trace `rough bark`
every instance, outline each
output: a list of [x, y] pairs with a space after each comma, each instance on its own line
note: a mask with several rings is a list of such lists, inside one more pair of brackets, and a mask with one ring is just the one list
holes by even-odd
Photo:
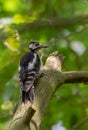
[[25, 130], [38, 130], [39, 126], [40, 126], [41, 122], [46, 110], [48, 104], [52, 96], [55, 92], [62, 84], [69, 83], [87, 83], [88, 79], [88, 72], [82, 71], [84, 72], [76, 72], [78, 71], [72, 72], [61, 72], [61, 68], [63, 57], [58, 56], [56, 52], [54, 53], [48, 57], [44, 68], [43, 69], [43, 73], [41, 77], [36, 81], [35, 86], [35, 99], [33, 104], [30, 104], [29, 100], [28, 102], [24, 104], [20, 102], [14, 115], [10, 123], [9, 128], [11, 130], [20, 130], [18, 129]]

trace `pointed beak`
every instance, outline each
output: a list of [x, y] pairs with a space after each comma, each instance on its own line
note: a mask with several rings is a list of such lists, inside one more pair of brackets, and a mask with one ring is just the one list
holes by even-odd
[[47, 48], [49, 47], [46, 45], [39, 45], [38, 49]]

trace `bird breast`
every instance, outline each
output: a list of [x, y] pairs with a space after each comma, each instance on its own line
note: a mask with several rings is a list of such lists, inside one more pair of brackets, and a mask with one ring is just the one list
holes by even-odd
[[34, 69], [34, 67], [36, 63], [37, 58], [37, 54], [35, 53], [34, 52], [34, 57], [32, 61], [28, 63], [28, 70], [30, 70]]

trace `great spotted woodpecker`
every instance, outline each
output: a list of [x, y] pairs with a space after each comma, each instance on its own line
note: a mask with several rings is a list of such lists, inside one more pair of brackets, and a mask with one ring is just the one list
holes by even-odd
[[22, 102], [24, 102], [24, 103], [29, 100], [32, 104], [33, 103], [34, 97], [34, 83], [40, 72], [41, 63], [39, 55], [38, 56], [37, 51], [43, 48], [47, 48], [49, 46], [40, 45], [39, 42], [30, 42], [29, 46], [30, 52], [28, 52], [24, 55], [20, 61], [19, 70], [20, 86], [22, 94]]

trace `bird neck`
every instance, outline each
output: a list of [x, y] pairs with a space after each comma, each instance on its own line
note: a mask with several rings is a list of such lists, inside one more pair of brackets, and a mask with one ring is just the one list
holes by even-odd
[[33, 53], [37, 53], [37, 50], [33, 50], [31, 49], [32, 54]]

